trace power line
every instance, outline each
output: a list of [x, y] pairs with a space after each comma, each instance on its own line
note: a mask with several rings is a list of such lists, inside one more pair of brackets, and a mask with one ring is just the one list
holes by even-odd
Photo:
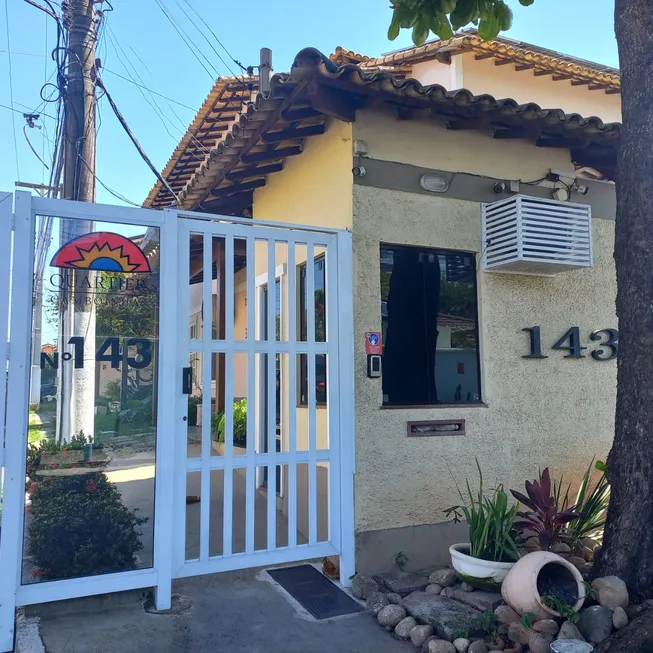
[[196, 113], [197, 109], [184, 104], [180, 102], [170, 98], [162, 94], [152, 90], [150, 88], [111, 70], [103, 67], [103, 72], [109, 73], [126, 81], [134, 85], [142, 88], [146, 90], [150, 93], [158, 96], [166, 100], [182, 107]]
[[90, 167], [84, 158], [78, 153], [78, 157], [91, 173], [99, 184], [108, 192], [115, 197], [126, 203], [136, 207], [140, 209], [142, 205], [136, 203], [130, 200], [118, 192], [112, 189], [105, 184]]
[[143, 159], [157, 178], [178, 202], [177, 196], [163, 176], [158, 171], [143, 149], [128, 125], [126, 121], [104, 84], [102, 78], [98, 74], [97, 79], [97, 85], [103, 90], [108, 101], [114, 113], [125, 131]]
[[[155, 0], [157, 5], [183, 41], [190, 50], [193, 55], [214, 82], [216, 76], [220, 76], [206, 56], [199, 49], [195, 50], [191, 44], [190, 38], [178, 24], [163, 5], [161, 0]], [[214, 69], [213, 73], [209, 70], [196, 53], [199, 52], [209, 65]]]
[[[6, 37], [7, 41], [8, 57], [9, 88], [10, 92], [10, 103], [13, 109], [14, 103], [12, 69], [12, 60], [10, 38], [8, 0], [5, 0]], [[20, 179], [18, 154], [16, 130], [15, 117], [12, 112], [12, 127], [15, 155], [16, 170], [17, 174], [17, 179]]]

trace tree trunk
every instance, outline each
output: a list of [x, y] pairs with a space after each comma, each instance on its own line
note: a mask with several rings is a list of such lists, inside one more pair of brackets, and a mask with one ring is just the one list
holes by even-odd
[[624, 628], [605, 640], [594, 649], [594, 653], [650, 653], [652, 648], [653, 636], [653, 612], [649, 611], [639, 618], [631, 622]]
[[618, 291], [616, 304], [620, 331], [615, 440], [608, 458], [608, 478], [612, 487], [602, 552], [595, 566], [594, 576], [617, 575], [627, 583], [631, 597], [635, 601], [653, 597], [653, 365], [651, 361], [653, 338], [653, 43], [653, 0], [615, 0], [615, 22], [621, 70], [623, 125], [616, 189], [617, 205], [615, 252]]

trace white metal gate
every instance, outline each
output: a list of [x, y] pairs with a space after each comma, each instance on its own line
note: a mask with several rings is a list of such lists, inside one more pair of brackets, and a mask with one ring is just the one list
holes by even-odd
[[[157, 211], [36, 198], [18, 191], [11, 211], [12, 194], [0, 194], [0, 279], [8, 279], [13, 227], [10, 301], [8, 284], [0, 284], [0, 329], [5, 329], [10, 315], [6, 430], [0, 461], [4, 466], [2, 526], [0, 541], [0, 653], [12, 649], [15, 606], [153, 586], [159, 609], [170, 606], [172, 578], [339, 554], [341, 579], [346, 584], [354, 572], [353, 480], [353, 417], [351, 243], [349, 232], [169, 210]], [[29, 393], [35, 216], [139, 226], [148, 238], [149, 229], [159, 230], [159, 284], [156, 405], [156, 443], [152, 563], [139, 569], [25, 585], [22, 548], [25, 517], [25, 463]], [[0, 424], [4, 416], [5, 373], [0, 382]]]

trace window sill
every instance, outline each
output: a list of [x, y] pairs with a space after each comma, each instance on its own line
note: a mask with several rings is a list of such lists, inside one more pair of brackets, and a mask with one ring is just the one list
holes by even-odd
[[433, 404], [399, 405], [381, 405], [380, 410], [399, 410], [448, 409], [455, 408], [459, 409], [472, 408], [489, 408], [488, 404], [484, 402], [472, 402], [468, 403]]

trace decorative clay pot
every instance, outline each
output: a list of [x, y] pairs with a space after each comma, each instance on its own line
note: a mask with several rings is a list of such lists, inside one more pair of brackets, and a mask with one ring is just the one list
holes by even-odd
[[552, 584], [562, 587], [574, 596], [575, 602], [570, 601], [570, 607], [577, 612], [583, 605], [585, 598], [585, 588], [581, 574], [573, 565], [560, 556], [551, 552], [536, 551], [521, 558], [508, 573], [501, 587], [502, 596], [506, 603], [521, 615], [528, 612], [536, 614], [536, 620], [555, 618], [559, 618], [561, 614], [543, 604], [540, 589], [545, 595]]
[[469, 543], [461, 543], [450, 546], [449, 551], [451, 555], [452, 565], [462, 580], [479, 589], [498, 591], [507, 575], [516, 563], [495, 562], [473, 557], [468, 554], [471, 548]]

